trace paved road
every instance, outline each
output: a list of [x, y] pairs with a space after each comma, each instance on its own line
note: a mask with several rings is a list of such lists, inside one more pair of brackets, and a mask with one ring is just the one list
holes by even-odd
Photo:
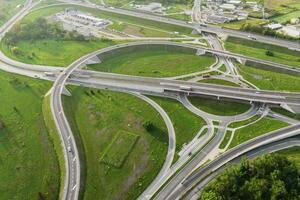
[[245, 153], [258, 147], [263, 146], [267, 144], [291, 137], [296, 136], [300, 134], [300, 124], [293, 126], [281, 129], [261, 136], [251, 140], [236, 147], [226, 152], [215, 159], [192, 175], [185, 179], [185, 181], [181, 183], [180, 187], [174, 188], [175, 187], [167, 188], [163, 189], [161, 194], [156, 199], [173, 200], [178, 198], [190, 189], [201, 180], [222, 166], [241, 155]]
[[[229, 164], [235, 164], [240, 162], [241, 158], [245, 156], [249, 159], [251, 159], [264, 154], [270, 153], [289, 148], [297, 146], [299, 147], [300, 145], [300, 140], [299, 136], [290, 138], [278, 141], [259, 147], [252, 150], [246, 153], [241, 155], [229, 162]], [[204, 179], [183, 198], [185, 200], [198, 200], [199, 197], [202, 191], [208, 183], [214, 179], [214, 178], [220, 174], [230, 165], [226, 164], [216, 170]]]
[[91, 8], [96, 8], [102, 11], [126, 15], [150, 20], [155, 21], [167, 23], [189, 28], [210, 33], [220, 34], [224, 34], [232, 36], [246, 39], [250, 39], [248, 36], [250, 35], [256, 38], [257, 41], [282, 46], [300, 51], [300, 43], [281, 39], [277, 38], [259, 35], [236, 30], [227, 29], [212, 25], [202, 26], [196, 23], [187, 23], [187, 22], [175, 19], [163, 17], [161, 16], [148, 13], [140, 12], [136, 10], [135, 11], [131, 10], [127, 10], [119, 8], [112, 8], [94, 4], [82, 3], [74, 1], [64, 0], [59, 0], [59, 1], [73, 4]]
[[63, 195], [63, 199], [70, 200], [77, 200], [79, 195], [80, 185], [80, 162], [78, 150], [76, 144], [76, 142], [71, 129], [64, 112], [62, 102], [62, 91], [63, 93], [65, 83], [68, 77], [72, 72], [72, 65], [61, 73], [55, 81], [52, 89], [51, 98], [51, 109], [54, 119], [56, 126], [63, 142], [65, 159], [66, 173], [64, 191]]
[[168, 146], [168, 150], [166, 158], [163, 166], [160, 171], [156, 177], [148, 187], [142, 194], [138, 199], [149, 199], [149, 194], [152, 194], [152, 190], [155, 188], [159, 188], [161, 185], [161, 183], [168, 174], [169, 171], [172, 164], [175, 153], [176, 145], [176, 137], [174, 128], [172, 122], [167, 114], [156, 102], [149, 98], [145, 96], [138, 93], [129, 93], [145, 101], [151, 105], [162, 117], [167, 127], [168, 131], [169, 141]]
[[[69, 83], [75, 84], [79, 84], [88, 86], [93, 87], [120, 88], [126, 90], [144, 93], [185, 93], [191, 95], [204, 95], [249, 101], [267, 103], [279, 105], [284, 104], [294, 106], [300, 106], [300, 93], [290, 93], [271, 91], [266, 91], [262, 90], [258, 91], [254, 89], [240, 88], [225, 86], [208, 84], [204, 83], [195, 83], [183, 81], [175, 80], [169, 80], [157, 78], [150, 78], [124, 75], [120, 75], [107, 73], [95, 72], [91, 72], [85, 71], [85, 74], [91, 75], [92, 77], [87, 79], [83, 78], [76, 78], [76, 76], [70, 79], [69, 78]], [[183, 86], [193, 89], [189, 90], [181, 89], [182, 85]], [[82, 71], [79, 73], [83, 73]]]
[[[84, 64], [91, 55], [95, 56], [97, 52], [93, 52], [95, 53], [83, 57], [76, 61], [67, 68], [64, 72], [60, 73], [53, 86], [53, 89], [51, 97], [51, 108], [54, 115], [55, 121], [64, 143], [66, 160], [67, 160], [66, 165], [67, 170], [66, 179], [66, 183], [64, 193], [64, 199], [78, 199], [78, 197], [80, 186], [80, 167], [78, 151], [76, 147], [76, 143], [67, 120], [64, 113], [61, 99], [61, 95], [65, 84], [68, 78], [76, 69]], [[1, 37], [20, 19], [27, 14], [27, 12], [31, 9], [33, 5], [31, 0], [28, 0], [22, 12], [20, 12], [10, 21], [1, 29]], [[47, 67], [35, 66], [28, 65], [26, 66], [22, 63], [15, 63], [13, 64], [13, 68], [17, 67], [21, 69], [19, 72], [24, 73], [24, 71], [28, 71], [32, 70], [32, 73], [39, 73], [39, 75], [42, 71], [48, 71]], [[266, 91], [261, 91], [259, 96], [265, 96], [266, 99], [270, 99], [274, 98], [278, 101], [279, 98], [284, 98], [286, 103], [294, 104], [293, 99], [297, 94], [287, 94], [290, 99], [285, 99], [286, 97], [282, 97], [283, 93], [276, 97], [273, 93]], [[236, 59], [245, 59], [245, 57], [236, 57], [236, 55], [230, 54], [226, 52], [221, 52], [213, 51], [209, 49], [202, 49], [208, 52], [213, 53], [219, 56], [223, 56], [224, 57], [229, 56]], [[12, 67], [10, 61], [8, 62], [1, 54], [3, 65], [8, 68]], [[282, 45], [288, 44], [287, 41], [276, 40], [276, 44]], [[168, 89], [174, 90], [173, 89], [177, 90], [176, 86], [172, 85], [168, 85]], [[193, 85], [193, 90], [203, 90], [203, 88], [198, 88], [198, 85]], [[199, 29], [209, 31], [209, 27], [203, 28], [197, 28]], [[297, 43], [296, 46], [290, 45], [291, 48], [298, 48], [299, 46]], [[52, 68], [50, 71], [58, 70], [61, 71], [61, 69]], [[219, 133], [224, 132], [222, 128], [219, 131]], [[217, 134], [220, 139], [222, 134]], [[208, 145], [209, 147], [213, 147], [215, 145]], [[19, 71], [15, 69], [15, 74]], [[226, 89], [222, 88], [222, 90], [228, 90], [228, 88]], [[279, 66], [282, 67], [289, 67], [287, 66]], [[272, 99], [273, 103], [276, 101]], [[109, 48], [105, 49], [109, 51]], [[220, 88], [218, 88], [218, 89], [220, 93]], [[241, 92], [246, 92], [244, 91], [238, 91]], [[79, 81], [80, 85], [82, 83]], [[294, 99], [295, 101], [299, 99]], [[202, 156], [199, 154], [200, 158]], [[180, 90], [181, 92], [185, 91]], [[106, 75], [110, 76], [109, 74]]]

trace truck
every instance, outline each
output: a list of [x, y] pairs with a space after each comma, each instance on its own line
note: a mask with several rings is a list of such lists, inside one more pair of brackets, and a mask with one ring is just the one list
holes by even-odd
[[45, 76], [51, 77], [55, 77], [55, 74], [52, 72], [44, 72]]
[[180, 85], [179, 87], [181, 90], [190, 91], [193, 89], [189, 86]]
[[249, 38], [253, 40], [257, 40], [254, 36], [248, 35], [248, 39]]

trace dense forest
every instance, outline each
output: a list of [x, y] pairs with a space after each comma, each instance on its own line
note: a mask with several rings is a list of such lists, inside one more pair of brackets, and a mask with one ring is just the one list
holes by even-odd
[[269, 154], [250, 161], [245, 159], [238, 165], [229, 168], [206, 187], [201, 195], [200, 200], [300, 200], [300, 171], [295, 164], [283, 156], [276, 154]]

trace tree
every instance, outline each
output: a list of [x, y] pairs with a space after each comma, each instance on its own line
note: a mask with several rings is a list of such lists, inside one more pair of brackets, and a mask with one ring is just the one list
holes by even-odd
[[223, 174], [219, 176], [206, 187], [202, 193], [200, 200], [216, 200], [220, 199], [225, 200], [238, 200], [242, 199], [253, 200], [298, 200], [300, 193], [300, 171], [293, 162], [289, 161], [286, 157], [275, 154], [269, 154], [250, 161], [243, 159], [239, 165], [232, 166], [225, 170]]
[[143, 124], [143, 126], [148, 132], [153, 130], [154, 128], [154, 124], [150, 121], [145, 121]]
[[267, 50], [265, 54], [268, 56], [269, 56], [273, 57], [274, 55], [274, 53], [273, 52], [268, 50], [268, 52]]

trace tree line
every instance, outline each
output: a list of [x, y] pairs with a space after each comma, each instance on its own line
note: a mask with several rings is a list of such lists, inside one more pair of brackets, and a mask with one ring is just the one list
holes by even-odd
[[12, 30], [7, 33], [6, 34], [4, 38], [4, 42], [9, 45], [14, 45], [20, 41], [25, 40], [51, 39], [64, 40], [77, 40], [81, 41], [86, 39], [84, 36], [79, 34], [75, 32], [69, 32], [62, 29], [59, 25], [54, 23], [50, 23], [44, 18], [39, 18], [31, 22], [23, 22], [16, 25]]
[[200, 200], [299, 200], [300, 194], [300, 171], [293, 162], [289, 161], [286, 157], [278, 154], [269, 154], [250, 161], [243, 158], [240, 164], [226, 169], [224, 173], [218, 177], [207, 186], [202, 193]]

